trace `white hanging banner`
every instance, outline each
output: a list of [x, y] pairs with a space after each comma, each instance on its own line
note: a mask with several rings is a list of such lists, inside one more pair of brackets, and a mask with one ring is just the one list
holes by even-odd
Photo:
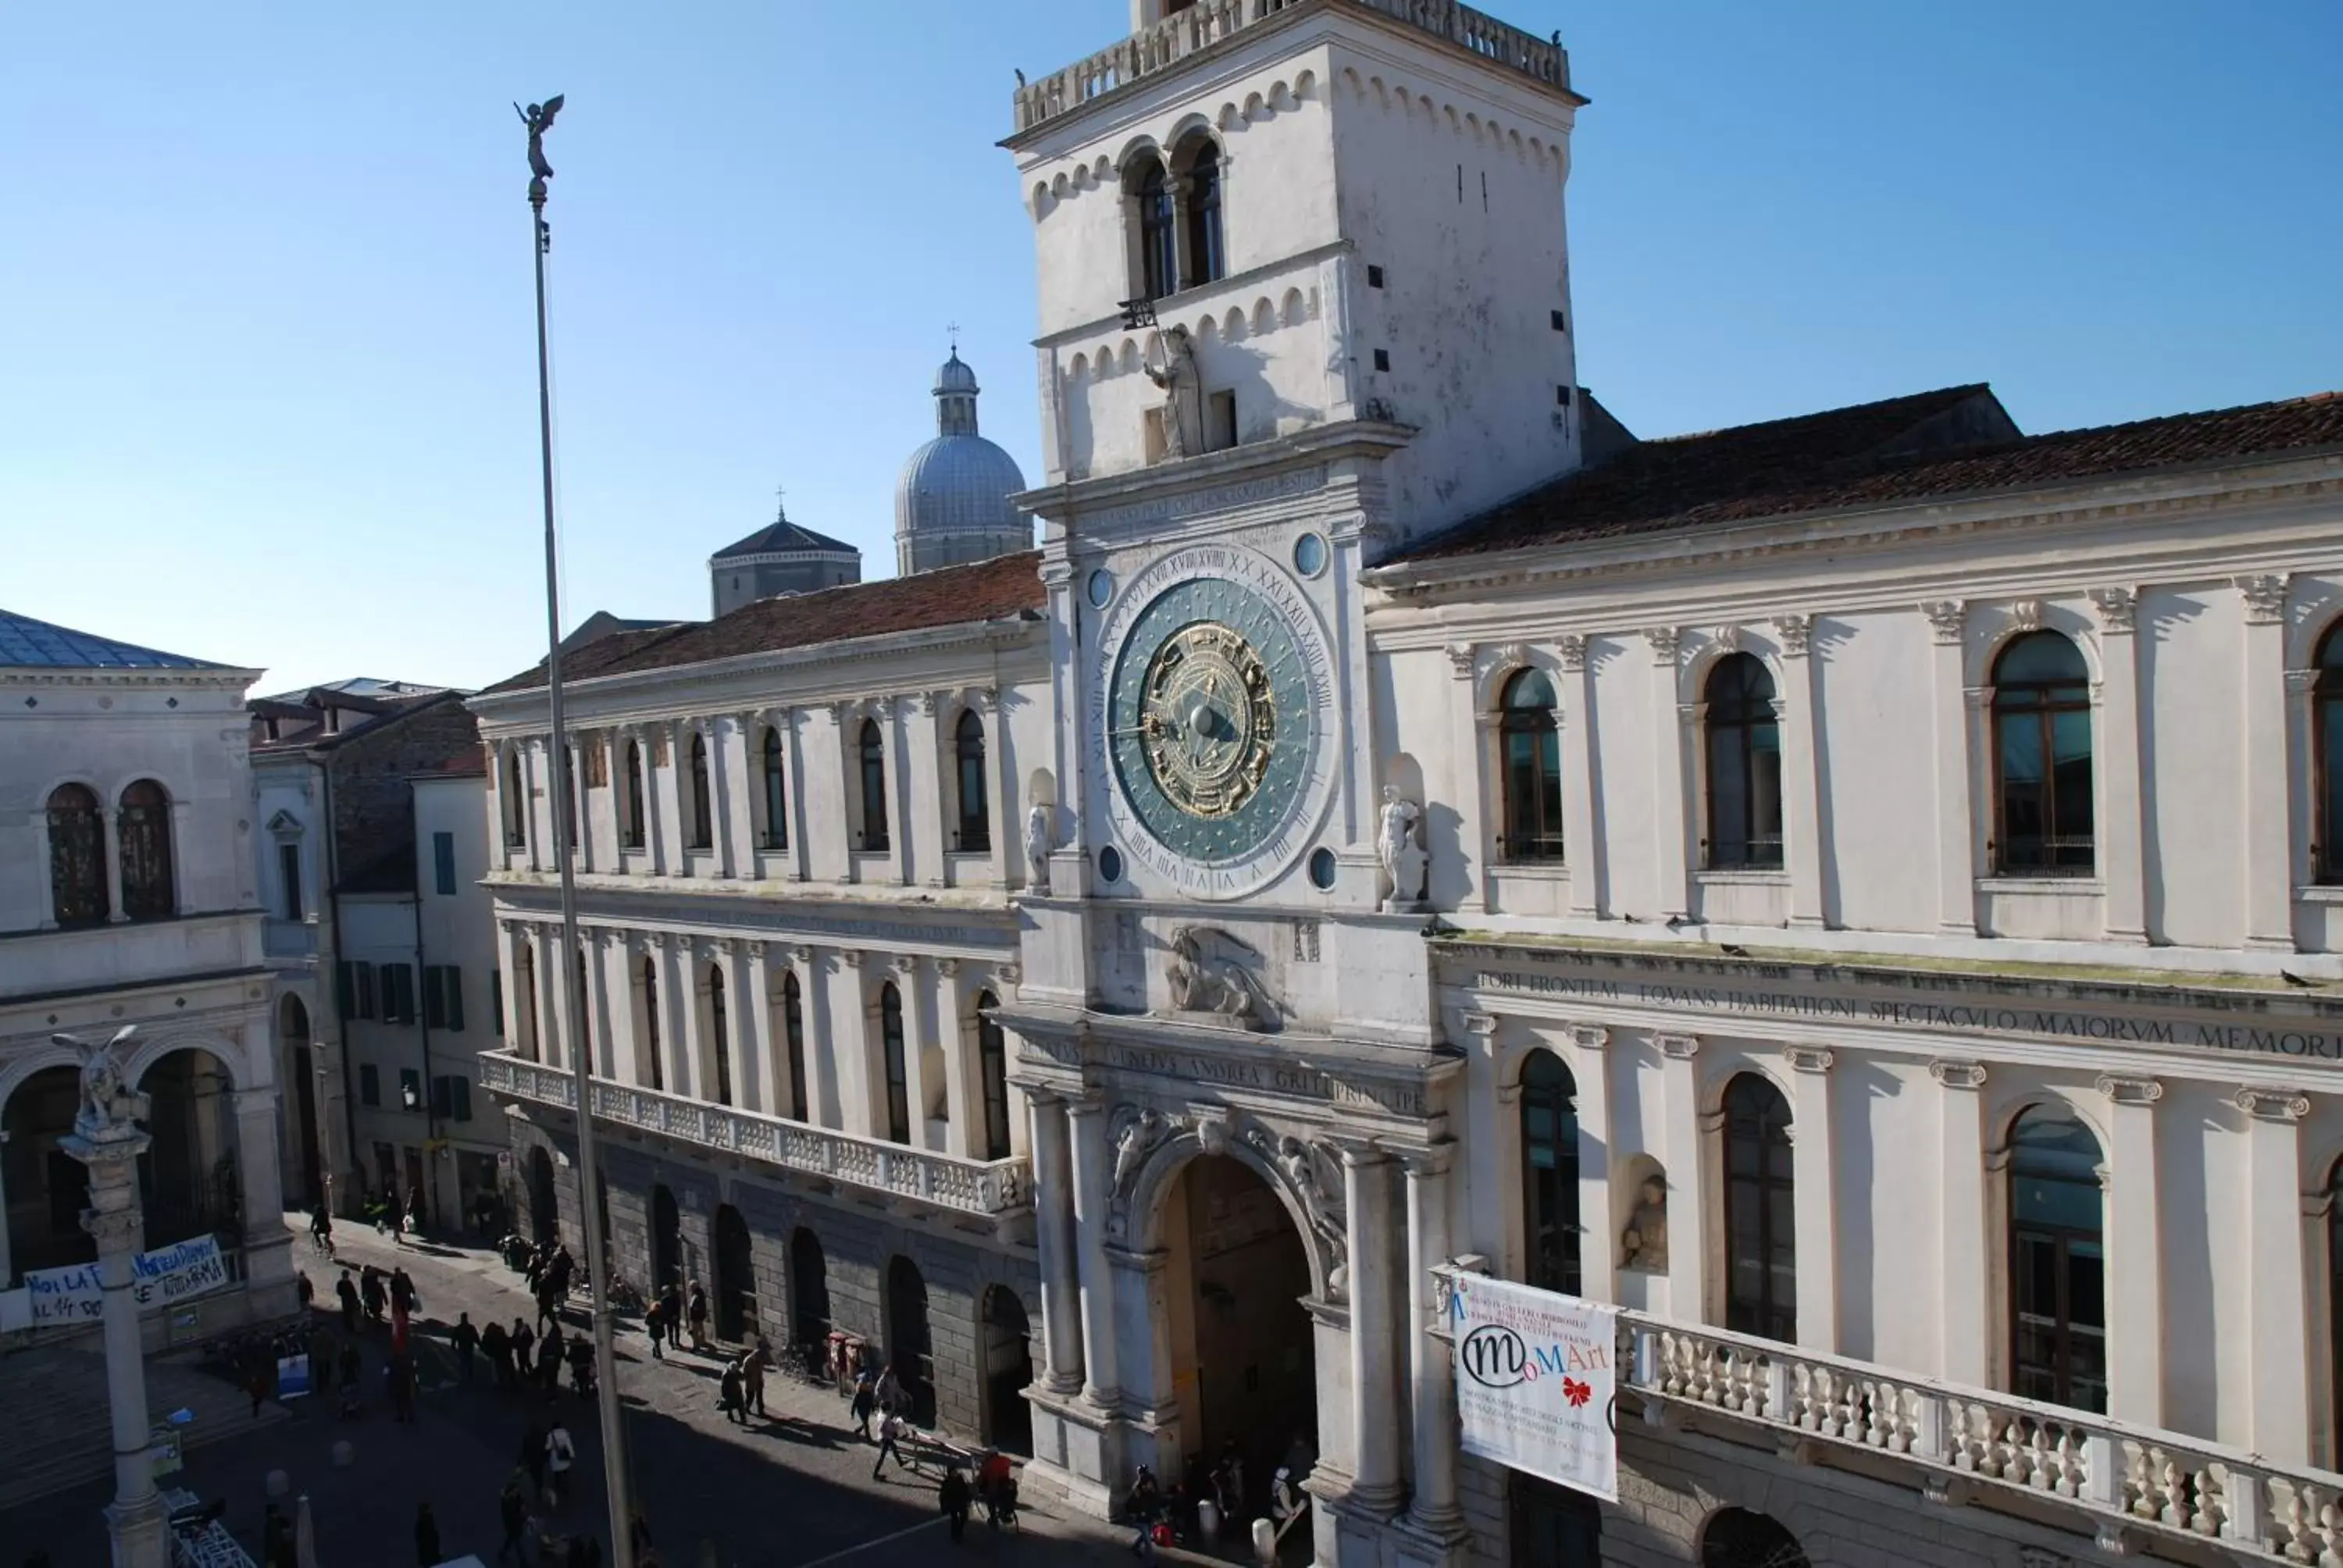
[[[98, 1263], [93, 1262], [25, 1272], [22, 1289], [0, 1295], [0, 1332], [102, 1321], [103, 1293]], [[133, 1259], [132, 1294], [140, 1310], [177, 1302], [230, 1284], [226, 1265], [215, 1235], [207, 1235], [139, 1254]]]
[[1471, 1275], [1455, 1275], [1450, 1312], [1463, 1451], [1607, 1501], [1617, 1502], [1617, 1452], [1614, 1376], [1616, 1315], [1614, 1308], [1515, 1282]]

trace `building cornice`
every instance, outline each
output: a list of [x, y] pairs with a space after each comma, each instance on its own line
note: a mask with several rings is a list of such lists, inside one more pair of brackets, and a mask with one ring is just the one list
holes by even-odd
[[240, 693], [257, 682], [265, 672], [260, 669], [229, 668], [0, 667], [0, 686], [11, 687], [194, 689], [212, 689]]

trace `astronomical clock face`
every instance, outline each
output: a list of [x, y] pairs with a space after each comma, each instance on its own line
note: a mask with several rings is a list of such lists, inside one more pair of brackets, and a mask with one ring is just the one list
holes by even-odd
[[1328, 659], [1314, 614], [1293, 583], [1262, 558], [1229, 547], [1202, 547], [1176, 555], [1139, 574], [1109, 615], [1102, 720], [1121, 844], [1182, 890], [1206, 897], [1233, 897], [1272, 877], [1305, 848], [1327, 785]]

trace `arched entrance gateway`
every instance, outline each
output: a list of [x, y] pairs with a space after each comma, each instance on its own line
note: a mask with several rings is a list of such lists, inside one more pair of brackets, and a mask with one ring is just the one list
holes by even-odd
[[749, 1229], [739, 1211], [729, 1203], [719, 1207], [714, 1221], [715, 1327], [719, 1340], [741, 1343], [755, 1337], [757, 1330], [753, 1251]]
[[532, 1238], [538, 1246], [552, 1246], [558, 1235], [558, 1203], [552, 1159], [546, 1150], [541, 1147], [531, 1149], [528, 1160], [528, 1193]]
[[1163, 1312], [1170, 1388], [1183, 1415], [1181, 1437], [1184, 1457], [1212, 1466], [1230, 1449], [1242, 1461], [1249, 1517], [1266, 1510], [1270, 1480], [1278, 1467], [1289, 1466], [1299, 1482], [1315, 1459], [1318, 1442], [1314, 1323], [1304, 1303], [1314, 1289], [1310, 1257], [1288, 1210], [1262, 1178], [1244, 1161], [1227, 1155], [1198, 1155], [1166, 1182], [1151, 1240], [1164, 1256]]
[[652, 1194], [649, 1244], [651, 1273], [650, 1292], [655, 1294], [673, 1286], [680, 1291], [688, 1282], [682, 1278], [682, 1252], [679, 1215], [675, 1197], [667, 1184], [655, 1184]]
[[1028, 1454], [1032, 1452], [1031, 1411], [1022, 1394], [1034, 1373], [1027, 1312], [1014, 1292], [1002, 1283], [988, 1287], [982, 1300], [981, 1322], [983, 1342], [984, 1431], [988, 1442], [1007, 1452]]

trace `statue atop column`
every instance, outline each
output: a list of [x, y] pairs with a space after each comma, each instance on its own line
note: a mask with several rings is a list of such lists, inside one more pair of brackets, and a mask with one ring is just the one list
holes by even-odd
[[123, 1077], [116, 1048], [126, 1048], [136, 1030], [135, 1025], [123, 1027], [106, 1043], [94, 1044], [71, 1034], [54, 1034], [52, 1042], [73, 1049], [80, 1058], [79, 1082], [80, 1103], [75, 1121], [75, 1133], [95, 1144], [106, 1144], [141, 1135], [136, 1122], [149, 1114], [150, 1096], [130, 1091]]

